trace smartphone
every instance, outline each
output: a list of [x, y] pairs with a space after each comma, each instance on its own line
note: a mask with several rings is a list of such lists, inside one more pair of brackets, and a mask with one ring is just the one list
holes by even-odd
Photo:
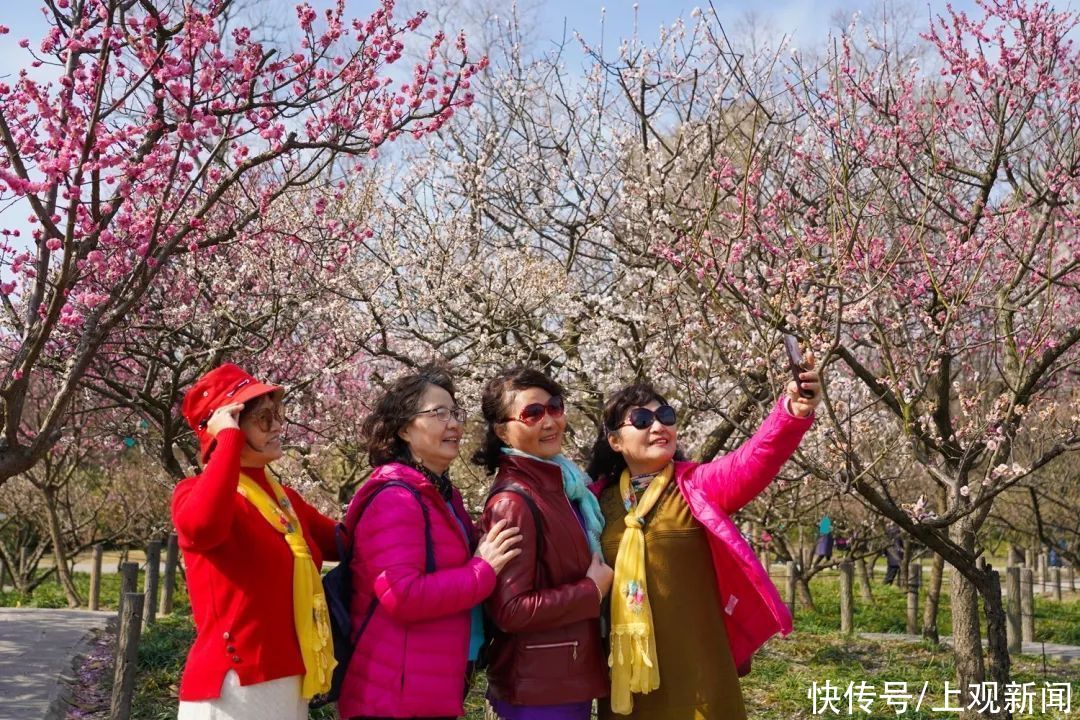
[[800, 396], [806, 398], [813, 398], [813, 391], [803, 390], [800, 378], [800, 373], [805, 369], [803, 356], [797, 340], [793, 335], [785, 333], [783, 336], [783, 340], [793, 378], [798, 386]]

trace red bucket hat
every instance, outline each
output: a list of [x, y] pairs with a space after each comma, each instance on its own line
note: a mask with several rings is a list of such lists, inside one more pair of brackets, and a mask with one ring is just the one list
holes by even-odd
[[203, 464], [207, 461], [216, 441], [206, 432], [206, 424], [213, 412], [223, 406], [236, 403], [245, 403], [250, 400], [266, 394], [276, 394], [279, 400], [284, 393], [284, 387], [264, 384], [235, 364], [226, 363], [205, 374], [194, 383], [185, 396], [182, 405], [182, 413], [185, 419], [196, 435], [200, 444], [200, 454]]

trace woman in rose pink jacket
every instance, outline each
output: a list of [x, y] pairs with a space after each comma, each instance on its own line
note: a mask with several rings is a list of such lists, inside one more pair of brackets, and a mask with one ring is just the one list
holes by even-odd
[[428, 367], [398, 380], [378, 401], [364, 425], [364, 437], [374, 473], [356, 494], [346, 514], [345, 525], [353, 530], [351, 631], [357, 640], [343, 683], [337, 709], [344, 720], [372, 720], [384, 718], [453, 718], [462, 714], [467, 671], [484, 638], [480, 604], [494, 590], [496, 575], [519, 550], [514, 547], [521, 539], [516, 529], [497, 524], [483, 537], [476, 529], [446, 472], [459, 451], [465, 415], [454, 399], [454, 388], [448, 373], [436, 367]]
[[631, 385], [615, 393], [605, 405], [604, 426], [593, 451], [588, 473], [594, 478], [606, 524], [601, 540], [605, 562], [615, 567], [610, 616], [611, 697], [600, 702], [599, 717], [606, 720], [620, 716], [656, 720], [694, 717], [703, 720], [740, 720], [746, 718], [738, 677], [755, 651], [773, 634], [791, 632], [791, 617], [768, 575], [729, 517], [763, 491], [797, 447], [820, 400], [819, 378], [807, 353], [807, 371], [800, 375], [801, 396], [794, 380], [757, 432], [736, 451], [705, 464], [684, 462], [677, 453], [676, 411], [648, 384]]

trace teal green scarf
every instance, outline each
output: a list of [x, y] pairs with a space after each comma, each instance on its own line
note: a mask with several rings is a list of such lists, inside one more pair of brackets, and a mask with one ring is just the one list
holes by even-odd
[[585, 522], [586, 534], [590, 551], [600, 553], [600, 536], [605, 524], [598, 500], [588, 487], [588, 477], [578, 465], [562, 454], [549, 459], [540, 458], [505, 446], [502, 450], [504, 454], [524, 457], [558, 466], [561, 470], [565, 495], [572, 502], [576, 502]]

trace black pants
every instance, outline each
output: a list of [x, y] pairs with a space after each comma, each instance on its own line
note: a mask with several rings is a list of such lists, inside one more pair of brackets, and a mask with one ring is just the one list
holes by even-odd
[[898, 574], [900, 569], [900, 565], [888, 565], [885, 577], [883, 581], [885, 585], [890, 585], [894, 580]]

